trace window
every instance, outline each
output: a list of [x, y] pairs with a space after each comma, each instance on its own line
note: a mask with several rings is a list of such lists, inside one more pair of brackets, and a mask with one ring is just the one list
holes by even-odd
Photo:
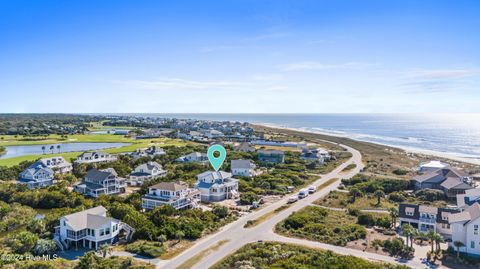
[[471, 248], [475, 248], [475, 241], [471, 241]]
[[413, 216], [413, 212], [409, 211], [407, 211], [406, 214], [408, 216]]
[[474, 225], [474, 235], [478, 235], [478, 229], [479, 229], [478, 225]]
[[104, 229], [100, 229], [100, 236], [103, 236], [105, 233]]
[[105, 231], [105, 233], [106, 235], [110, 234], [110, 228], [106, 228]]

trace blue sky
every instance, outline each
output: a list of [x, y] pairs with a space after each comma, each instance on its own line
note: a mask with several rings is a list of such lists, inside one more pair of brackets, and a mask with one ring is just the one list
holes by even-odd
[[270, 113], [375, 112], [480, 112], [480, 1], [404, 1], [341, 1], [252, 1], [106, 1], [20, 1], [0, 0], [0, 74], [1, 112], [98, 112], [179, 113], [214, 112], [245, 113], [266, 112]]

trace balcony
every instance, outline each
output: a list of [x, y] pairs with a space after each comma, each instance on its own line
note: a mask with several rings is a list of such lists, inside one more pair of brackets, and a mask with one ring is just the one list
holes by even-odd
[[421, 218], [423, 217], [419, 218], [419, 222], [427, 223], [432, 224], [436, 224], [436, 219], [434, 218]]

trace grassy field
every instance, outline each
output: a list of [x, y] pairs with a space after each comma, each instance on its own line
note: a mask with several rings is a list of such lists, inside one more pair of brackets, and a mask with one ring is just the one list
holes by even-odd
[[206, 256], [212, 252], [217, 250], [224, 244], [230, 241], [231, 240], [222, 240], [217, 242], [213, 245], [207, 249], [203, 250], [197, 254], [193, 256], [188, 260], [176, 268], [179, 269], [188, 269], [192, 267], [199, 261], [204, 257]]
[[332, 191], [325, 197], [315, 201], [315, 204], [321, 205], [326, 207], [339, 208], [364, 209], [383, 209], [387, 210], [393, 207], [398, 207], [399, 204], [393, 203], [386, 199], [381, 199], [381, 203], [377, 205], [377, 198], [366, 195], [361, 197], [357, 197], [352, 204], [351, 198], [348, 193], [336, 191]]
[[[107, 152], [115, 154], [117, 153], [132, 152], [139, 148], [144, 148], [154, 144], [161, 147], [164, 146], [184, 146], [188, 143], [182, 140], [165, 138], [160, 138], [144, 140], [136, 140], [132, 138], [127, 138], [123, 136], [113, 135], [106, 135], [89, 134], [85, 135], [75, 135], [69, 136], [66, 140], [57, 135], [48, 136], [47, 139], [38, 141], [22, 141], [20, 136], [16, 139], [12, 136], [5, 136], [4, 140], [0, 144], [1, 145], [37, 145], [48, 144], [81, 142], [98, 143], [117, 142], [126, 143], [130, 143], [130, 145], [118, 148], [114, 148], [103, 150]], [[28, 155], [12, 158], [4, 159], [0, 159], [0, 166], [12, 166], [24, 161], [32, 161], [42, 157], [57, 156], [61, 156], [68, 160], [75, 158], [83, 152], [66, 152], [62, 153], [33, 155]]]

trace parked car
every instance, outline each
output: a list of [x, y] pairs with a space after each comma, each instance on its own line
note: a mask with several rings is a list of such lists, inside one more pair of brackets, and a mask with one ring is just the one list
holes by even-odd
[[309, 194], [309, 193], [308, 189], [301, 189], [299, 193], [298, 194], [298, 198], [301, 199], [302, 199], [308, 196]]
[[287, 192], [290, 193], [294, 191], [294, 186], [288, 186], [287, 188]]
[[316, 188], [317, 190], [316, 186], [312, 185], [311, 184], [308, 188], [309, 193], [313, 193], [316, 192]]
[[287, 203], [293, 203], [297, 201], [298, 201], [298, 196], [292, 196], [288, 198]]

